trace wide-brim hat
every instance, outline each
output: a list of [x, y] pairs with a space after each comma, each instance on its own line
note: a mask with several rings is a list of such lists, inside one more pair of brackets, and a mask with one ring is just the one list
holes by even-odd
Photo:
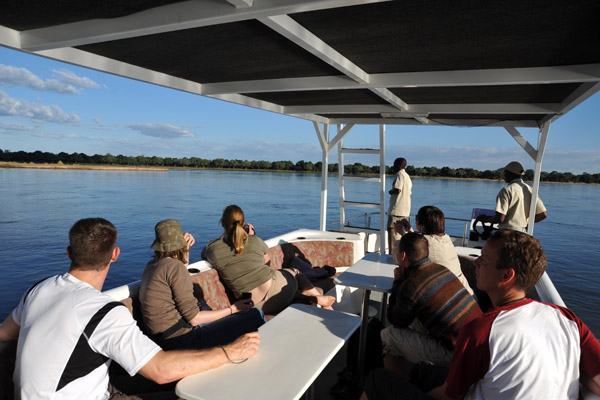
[[152, 249], [157, 251], [168, 252], [187, 247], [187, 242], [185, 239], [180, 223], [175, 219], [167, 219], [157, 223], [155, 227], [155, 239], [151, 246]]
[[511, 162], [505, 166], [504, 170], [508, 171], [516, 175], [523, 175], [524, 173], [524, 168], [522, 164], [518, 161], [513, 161]]

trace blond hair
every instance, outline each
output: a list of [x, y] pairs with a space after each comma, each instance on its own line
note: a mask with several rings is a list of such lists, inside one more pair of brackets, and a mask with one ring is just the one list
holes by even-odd
[[236, 205], [229, 205], [224, 209], [221, 222], [225, 230], [225, 240], [234, 248], [236, 256], [242, 254], [244, 248], [244, 244], [247, 240], [248, 234], [245, 229], [244, 213], [240, 207]]

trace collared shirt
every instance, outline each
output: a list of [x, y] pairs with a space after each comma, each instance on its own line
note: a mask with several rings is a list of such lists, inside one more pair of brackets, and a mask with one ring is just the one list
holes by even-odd
[[[529, 220], [529, 215], [532, 193], [532, 188], [528, 185], [520, 178], [517, 178], [512, 181], [498, 193], [496, 200], [496, 206], [495, 211], [506, 216], [503, 223], [499, 224], [499, 229], [520, 229], [527, 228]], [[536, 206], [536, 215], [546, 211], [545, 206], [538, 195]]]
[[408, 174], [403, 169], [397, 172], [392, 188], [399, 190], [399, 193], [391, 194], [388, 212], [389, 215], [402, 216], [408, 217], [410, 215], [412, 187], [412, 182]]

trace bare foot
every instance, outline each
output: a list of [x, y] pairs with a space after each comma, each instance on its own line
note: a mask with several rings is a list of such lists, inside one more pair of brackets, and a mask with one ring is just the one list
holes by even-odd
[[316, 296], [317, 300], [317, 304], [326, 309], [333, 310], [332, 305], [333, 304], [334, 304], [336, 299], [332, 296], [320, 295], [321, 296]]

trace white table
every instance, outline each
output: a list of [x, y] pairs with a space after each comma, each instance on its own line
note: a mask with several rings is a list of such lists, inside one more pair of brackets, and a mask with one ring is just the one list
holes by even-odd
[[228, 364], [221, 367], [182, 379], [176, 386], [176, 394], [184, 399], [225, 400], [257, 399], [266, 400], [298, 399], [307, 391], [314, 381], [360, 324], [360, 320], [358, 316], [301, 304], [294, 304], [287, 308], [260, 328], [261, 343], [257, 354], [242, 364]]
[[472, 248], [468, 247], [455, 246], [456, 251], [458, 256], [461, 257], [465, 257], [469, 258], [474, 259], [478, 258], [481, 254], [481, 249]]
[[392, 255], [375, 253], [368, 253], [334, 280], [336, 284], [339, 284], [363, 289], [362, 309], [361, 314], [362, 323], [360, 333], [359, 343], [358, 370], [359, 375], [362, 379], [364, 368], [365, 349], [368, 318], [368, 310], [371, 290], [384, 293], [382, 303], [381, 314], [385, 312], [385, 304], [387, 301], [387, 295], [391, 290], [394, 278], [394, 270], [397, 266]]

